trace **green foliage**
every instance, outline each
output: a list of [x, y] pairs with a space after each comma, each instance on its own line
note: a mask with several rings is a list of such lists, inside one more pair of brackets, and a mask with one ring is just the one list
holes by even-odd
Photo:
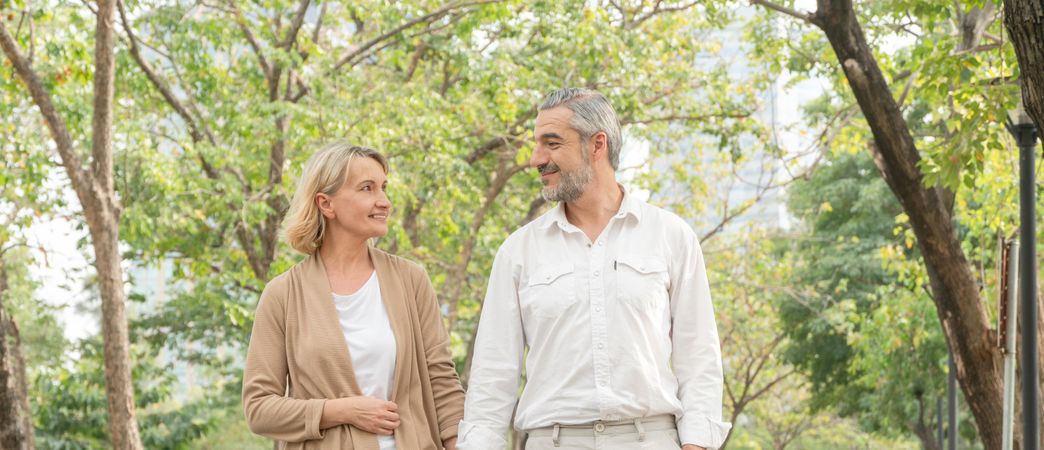
[[[458, 368], [464, 366], [493, 254], [509, 232], [546, 207], [536, 200], [540, 183], [524, 166], [531, 153], [533, 109], [545, 92], [562, 85], [587, 86], [604, 91], [619, 110], [628, 138], [648, 145], [653, 164], [625, 169], [656, 203], [679, 213], [712, 239], [706, 245], [719, 314], [730, 390], [740, 392], [743, 365], [767, 357], [765, 372], [749, 386], [756, 390], [780, 376], [783, 383], [749, 405], [747, 413], [759, 431], [735, 436], [741, 449], [773, 445], [766, 431], [774, 415], [783, 422], [809, 414], [816, 421], [794, 445], [831, 449], [844, 442], [822, 431], [836, 425], [867, 446], [894, 445], [830, 417], [833, 408], [858, 417], [863, 429], [891, 436], [906, 431], [917, 410], [916, 391], [929, 400], [942, 391], [945, 350], [909, 227], [865, 150], [870, 136], [823, 35], [807, 25], [760, 9], [738, 11], [725, 1], [710, 0], [680, 11], [656, 11], [686, 2], [505, 1], [457, 8], [389, 34], [399, 26], [452, 4], [428, 0], [313, 3], [291, 45], [282, 45], [298, 5], [286, 0], [210, 3], [133, 0], [125, 3], [144, 58], [192, 118], [180, 117], [136, 64], [121, 20], [117, 25], [116, 184], [123, 207], [120, 234], [128, 260], [166, 275], [167, 301], [139, 291], [132, 296], [132, 341], [137, 343], [136, 384], [143, 437], [150, 448], [265, 446], [248, 440], [238, 408], [238, 356], [244, 350], [258, 293], [266, 281], [301, 259], [282, 243], [268, 250], [304, 161], [321, 143], [338, 137], [379, 149], [391, 159], [390, 188], [395, 211], [389, 235], [376, 245], [425, 264], [447, 310]], [[956, 217], [964, 244], [985, 286], [995, 286], [993, 243], [1014, 228], [1011, 152], [998, 118], [1015, 100], [1009, 78], [1017, 75], [1010, 46], [958, 54], [951, 1], [886, 0], [858, 3], [860, 18], [922, 153], [925, 182], [957, 190]], [[46, 309], [32, 302], [28, 275], [19, 274], [20, 309], [35, 375], [33, 398], [41, 445], [50, 449], [105, 446], [100, 351], [95, 341], [79, 344], [79, 358], [56, 360], [66, 347]], [[793, 155], [756, 116], [770, 100], [762, 93], [781, 80], [823, 79], [827, 92], [804, 107], [805, 125], [830, 130], [814, 142], [828, 157], [818, 172], [788, 189], [790, 207], [804, 227], [782, 235], [755, 230], [716, 235], [719, 218], [746, 214], [757, 200], [728, 198], [743, 167]], [[15, 3], [33, 17], [36, 37], [18, 34], [79, 144], [88, 141], [93, 16], [78, 3]], [[7, 64], [0, 75], [0, 203], [21, 205], [16, 225], [25, 226], [61, 202], [42, 186], [55, 166], [39, 116]], [[189, 363], [205, 373], [215, 395], [175, 396], [171, 365]], [[788, 392], [793, 410], [772, 411], [770, 402]], [[802, 164], [795, 158], [782, 163], [790, 171]], [[785, 346], [786, 354], [757, 352]], [[207, 430], [236, 430], [220, 437]], [[338, 66], [355, 49], [362, 53]], [[987, 32], [1000, 35], [998, 22]]]
[[3, 254], [2, 268], [5, 272], [7, 283], [6, 289], [0, 293], [0, 301], [5, 309], [13, 318], [18, 327], [29, 378], [33, 377], [35, 373], [46, 367], [54, 367], [60, 364], [68, 344], [55, 317], [56, 308], [44, 303], [35, 295], [39, 285], [31, 276], [28, 271], [32, 255], [23, 246], [10, 250]]
[[[296, 5], [288, 3], [237, 4], [243, 22], [256, 36], [268, 67], [279, 61], [308, 89], [297, 102], [273, 97], [258, 59], [229, 9], [163, 2], [128, 4], [140, 39], [163, 52], [144, 52], [163, 79], [179, 87], [179, 101], [199, 110], [200, 122], [215, 138], [195, 140], [124, 50], [119, 55], [121, 93], [118, 180], [124, 207], [120, 236], [130, 247], [129, 257], [147, 262], [171, 261], [176, 290], [172, 300], [142, 319], [140, 332], [154, 345], [183, 352], [182, 357], [205, 362], [206, 357], [185, 344], [244, 343], [258, 291], [269, 278], [301, 258], [278, 244], [266, 273], [256, 273], [249, 250], [257, 250], [263, 235], [276, 236], [267, 218], [281, 214], [303, 162], [322, 141], [340, 137], [382, 150], [391, 160], [391, 197], [398, 213], [389, 233], [377, 245], [425, 263], [445, 303], [456, 313], [454, 341], [465, 346], [476, 321], [487, 269], [498, 244], [525, 219], [539, 188], [536, 177], [522, 169], [530, 153], [528, 130], [543, 92], [562, 85], [583, 85], [606, 91], [637, 137], [665, 132], [712, 135], [721, 148], [738, 153], [737, 131], [753, 127], [745, 119], [754, 89], [730, 84], [718, 41], [703, 38], [732, 19], [729, 10], [712, 1], [683, 13], [627, 10], [626, 16], [608, 4], [576, 2], [503, 2], [467, 8], [400, 32], [375, 51], [336, 70], [335, 65], [352, 47], [445, 4], [419, 1], [387, 5], [383, 2], [326, 5], [320, 38], [314, 39], [315, 15], [307, 16], [292, 52], [274, 45], [277, 16], [285, 32]], [[270, 183], [271, 148], [282, 138], [286, 143], [285, 177]], [[501, 191], [491, 189], [497, 178], [511, 177]], [[478, 152], [489, 142], [505, 143], [486, 154]], [[205, 175], [201, 159], [213, 167], [217, 176]], [[290, 123], [284, 132], [275, 125], [280, 116]], [[696, 58], [708, 62], [693, 68]]]
[[[892, 220], [901, 210], [866, 154], [841, 154], [829, 160], [806, 181], [796, 183], [788, 194], [789, 207], [807, 226], [807, 235], [794, 243], [794, 255], [797, 269], [794, 280], [801, 294], [780, 305], [781, 316], [792, 342], [787, 351], [787, 358], [808, 371], [818, 406], [841, 404], [863, 396], [867, 392], [848, 392], [854, 374], [847, 369], [853, 354], [847, 335], [860, 332], [860, 324], [853, 320], [877, 307], [877, 288], [892, 281], [880, 262], [879, 249], [894, 240]], [[833, 389], [838, 386], [845, 387], [838, 392]]]
[[[105, 380], [101, 342], [96, 338], [79, 343], [76, 348], [77, 358], [67, 366], [62, 365], [43, 370], [36, 376], [31, 393], [37, 442], [41, 448], [56, 449], [99, 449], [108, 447], [106, 398], [103, 386]], [[191, 443], [214, 427], [214, 414], [228, 407], [228, 395], [209, 397], [182, 405], [171, 402], [172, 389], [178, 380], [170, 366], [161, 364], [140, 347], [136, 347], [132, 373], [136, 395], [135, 400], [144, 445], [148, 448], [177, 449], [192, 448]], [[216, 386], [216, 392], [226, 389], [230, 391], [238, 386], [226, 387]]]

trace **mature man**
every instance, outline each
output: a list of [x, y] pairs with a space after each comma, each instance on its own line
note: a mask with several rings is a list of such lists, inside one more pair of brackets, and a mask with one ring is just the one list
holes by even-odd
[[701, 248], [692, 229], [678, 216], [642, 202], [626, 192], [615, 180], [622, 140], [617, 115], [605, 96], [593, 90], [567, 88], [550, 93], [541, 105], [534, 130], [536, 141], [531, 163], [540, 172], [544, 198], [560, 203], [552, 210], [513, 233], [498, 250], [492, 269], [479, 327], [458, 447], [463, 450], [505, 450], [505, 436], [515, 403], [524, 361], [527, 381], [515, 412], [515, 428], [529, 433], [525, 449], [699, 449], [719, 447], [731, 426], [721, 421], [722, 368], [719, 343]]

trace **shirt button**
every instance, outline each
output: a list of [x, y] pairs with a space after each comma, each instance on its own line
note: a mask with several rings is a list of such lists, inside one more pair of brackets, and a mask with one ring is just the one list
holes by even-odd
[[600, 343], [599, 342], [598, 347], [599, 349], [603, 349], [604, 348], [604, 344]]
[[598, 241], [598, 245], [601, 246], [605, 243], [602, 241]]
[[596, 306], [595, 309], [596, 312], [601, 312], [601, 308], [600, 306]]
[[594, 276], [596, 277], [600, 275], [600, 271], [596, 270], [595, 272], [594, 270]]

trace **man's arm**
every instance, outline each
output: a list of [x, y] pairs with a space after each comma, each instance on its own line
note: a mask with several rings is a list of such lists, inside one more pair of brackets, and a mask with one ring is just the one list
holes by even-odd
[[721, 351], [702, 251], [694, 233], [687, 229], [683, 237], [672, 247], [677, 253], [672, 257], [671, 284], [670, 290], [672, 325], [672, 365], [679, 383], [678, 395], [683, 407], [683, 415], [678, 420], [679, 434], [685, 449], [696, 448], [717, 449], [722, 443], [732, 425], [721, 420], [723, 381]]
[[506, 434], [517, 399], [524, 345], [524, 337], [517, 293], [517, 274], [503, 246], [495, 258], [492, 268], [475, 341], [475, 347], [466, 398], [464, 418], [459, 427], [459, 440], [456, 446], [461, 450], [503, 450], [507, 448]]

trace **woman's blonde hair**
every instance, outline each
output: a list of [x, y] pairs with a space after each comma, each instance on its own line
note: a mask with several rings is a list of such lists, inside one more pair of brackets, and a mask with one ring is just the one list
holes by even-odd
[[335, 141], [324, 146], [314, 153], [307, 161], [297, 184], [296, 190], [283, 223], [285, 238], [294, 249], [310, 256], [321, 246], [326, 230], [326, 220], [319, 210], [316, 201], [316, 194], [321, 193], [332, 195], [345, 184], [351, 161], [358, 157], [374, 158], [388, 173], [388, 164], [386, 158], [375, 150], [350, 144], [344, 141]]

